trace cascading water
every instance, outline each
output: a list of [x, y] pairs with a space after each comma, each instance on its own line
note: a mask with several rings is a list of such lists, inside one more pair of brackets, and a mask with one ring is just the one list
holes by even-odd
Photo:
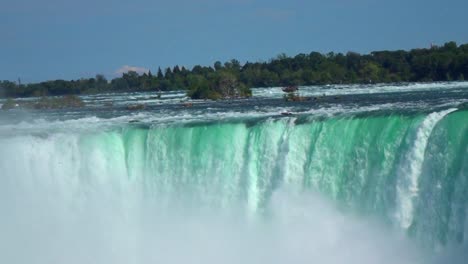
[[398, 178], [397, 187], [398, 211], [398, 219], [402, 228], [407, 229], [412, 224], [413, 218], [413, 209], [414, 211], [413, 201], [418, 195], [419, 190], [418, 186], [425, 155], [427, 144], [432, 131], [437, 123], [446, 115], [457, 109], [451, 109], [440, 112], [436, 112], [428, 115], [418, 127], [415, 138], [413, 140], [414, 142], [405, 158], [406, 165], [405, 163], [399, 172], [400, 177]]
[[80, 129], [71, 128], [15, 133], [10, 129], [0, 137], [0, 213], [0, 262], [5, 263], [309, 263], [428, 263], [453, 250], [451, 261], [462, 260], [467, 245], [468, 217], [468, 110], [449, 107], [423, 112], [402, 112], [362, 113], [346, 115], [248, 118], [222, 121], [160, 123], [147, 125], [131, 124]]

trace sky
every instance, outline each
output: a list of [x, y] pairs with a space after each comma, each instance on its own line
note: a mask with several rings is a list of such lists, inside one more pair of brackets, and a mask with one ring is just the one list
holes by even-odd
[[468, 0], [395, 0], [391, 1], [375, 0], [330, 0], [326, 1], [308, 0], [146, 0], [0, 0], [0, 80], [16, 80], [20, 77], [23, 82], [36, 82], [55, 79], [75, 79], [92, 77], [99, 73], [113, 79], [128, 70], [156, 72], [158, 68], [178, 65], [190, 68], [196, 65], [212, 65], [216, 60], [223, 61], [237, 59], [242, 62], [267, 61], [281, 53], [293, 56], [299, 53], [322, 52], [345, 52], [350, 51], [365, 53], [376, 50], [391, 50], [429, 47], [431, 43], [442, 44], [448, 41], [455, 41], [459, 44], [468, 43], [468, 31], [466, 16]]

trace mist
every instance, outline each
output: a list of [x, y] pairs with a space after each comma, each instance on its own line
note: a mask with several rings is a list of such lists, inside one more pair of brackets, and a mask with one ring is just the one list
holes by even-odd
[[[91, 263], [135, 264], [144, 263], [323, 263], [328, 264], [351, 263], [465, 263], [467, 248], [462, 236], [467, 233], [468, 224], [461, 209], [466, 209], [465, 152], [463, 135], [455, 133], [449, 140], [461, 143], [449, 145], [454, 150], [441, 151], [439, 142], [447, 142], [446, 131], [464, 131], [466, 112], [447, 112], [441, 120], [432, 118], [437, 115], [360, 117], [343, 119], [333, 118], [297, 124], [286, 118], [265, 120], [249, 124], [242, 122], [208, 123], [195, 126], [167, 125], [145, 128], [129, 126], [97, 127], [98, 118], [59, 120], [0, 125], [0, 247], [0, 263], [74, 264]], [[461, 168], [457, 181], [443, 182], [440, 174], [426, 174], [451, 163]], [[451, 210], [453, 223], [448, 223], [436, 215], [441, 210]], [[401, 223], [398, 217], [392, 218], [396, 209], [412, 217]], [[445, 198], [451, 183], [456, 187], [449, 203]], [[413, 235], [404, 223], [420, 227]], [[400, 210], [405, 201], [411, 201], [411, 210]], [[461, 156], [457, 159], [439, 153], [454, 153]], [[449, 230], [444, 238], [440, 230]], [[417, 149], [411, 142], [420, 142]], [[435, 204], [434, 210], [424, 210]], [[2, 119], [14, 120], [13, 115]]]
[[403, 236], [376, 221], [341, 212], [330, 202], [314, 192], [299, 192], [282, 188], [275, 192], [265, 210], [253, 212], [240, 202], [238, 206], [230, 208], [217, 208], [202, 205], [195, 205], [183, 197], [183, 193], [173, 193], [174, 197], [161, 197], [144, 195], [139, 184], [130, 184], [125, 191], [109, 184], [98, 186], [83, 182], [74, 186], [58, 181], [44, 181], [48, 175], [39, 175], [33, 180], [29, 175], [9, 174], [13, 172], [2, 173], [0, 189], [0, 250], [0, 263], [68, 263], [72, 264], [93, 263], [296, 263], [423, 263], [423, 256], [417, 247]]

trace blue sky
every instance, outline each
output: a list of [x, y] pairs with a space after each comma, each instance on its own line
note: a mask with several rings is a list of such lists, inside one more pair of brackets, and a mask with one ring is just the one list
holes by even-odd
[[391, 49], [406, 49], [429, 46], [431, 42], [438, 44], [453, 40], [460, 44], [468, 42], [468, 30], [466, 19], [468, 0], [435, 1], [431, 0], [396, 0], [392, 1], [372, 0], [331, 0], [327, 1], [309, 0], [270, 1], [262, 0], [135, 0], [129, 1], [109, 0], [0, 0], [0, 80], [15, 80], [19, 77], [27, 83], [53, 79], [74, 79], [93, 76], [100, 73], [112, 78], [125, 69], [150, 69], [154, 72], [160, 67], [179, 65], [190, 67], [197, 64], [210, 65], [217, 60], [224, 61], [235, 58], [241, 61], [265, 61], [283, 52], [289, 55], [314, 51], [325, 52], [345, 52], [349, 50], [364, 53], [374, 50]]

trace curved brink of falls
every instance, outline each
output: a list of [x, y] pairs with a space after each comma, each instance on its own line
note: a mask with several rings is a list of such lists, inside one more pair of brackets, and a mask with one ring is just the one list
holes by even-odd
[[[47, 202], [63, 223], [73, 223], [69, 211], [90, 211], [108, 208], [109, 212], [119, 211], [121, 219], [131, 219], [142, 210], [157, 208], [162, 212], [169, 208], [187, 213], [203, 210], [215, 210], [229, 215], [232, 210], [241, 211], [249, 218], [267, 217], [273, 213], [271, 204], [278, 189], [285, 189], [293, 193], [304, 193], [317, 191], [344, 208], [353, 209], [361, 214], [374, 216], [399, 229], [431, 248], [441, 248], [466, 245], [467, 238], [468, 148], [468, 111], [452, 109], [426, 114], [367, 115], [350, 117], [337, 117], [315, 120], [302, 120], [294, 118], [269, 119], [257, 122], [213, 123], [194, 125], [162, 125], [149, 128], [128, 127], [96, 132], [42, 135], [38, 136], [14, 136], [0, 139], [0, 167], [2, 171], [2, 207], [13, 212], [19, 208], [36, 208], [27, 216], [36, 216], [34, 210], [41, 210], [41, 203]], [[20, 200], [13, 197], [20, 195], [30, 196]], [[127, 260], [137, 264], [139, 259]], [[42, 218], [33, 220], [40, 224]], [[39, 232], [38, 236], [47, 236]], [[101, 238], [107, 242], [113, 240]]]

